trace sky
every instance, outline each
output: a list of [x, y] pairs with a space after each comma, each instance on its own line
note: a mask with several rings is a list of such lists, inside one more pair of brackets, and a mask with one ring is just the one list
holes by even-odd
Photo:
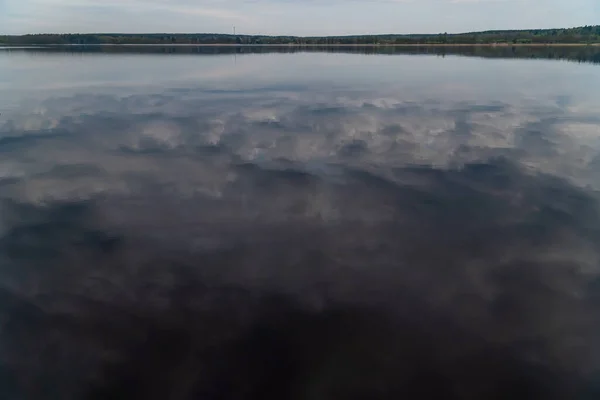
[[348, 34], [461, 32], [494, 29], [554, 28], [600, 24], [600, 2], [596, 0], [199, 0], [0, 0], [0, 34], [53, 33], [83, 33], [106, 32], [133, 33], [156, 32], [188, 33], [203, 32], [230, 33], [235, 25], [238, 34], [304, 35], [341, 35]]

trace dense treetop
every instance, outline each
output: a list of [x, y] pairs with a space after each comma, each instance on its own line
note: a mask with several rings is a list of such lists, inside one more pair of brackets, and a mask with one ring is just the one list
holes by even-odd
[[168, 34], [164, 33], [148, 34], [121, 34], [113, 33], [91, 34], [42, 34], [15, 36], [0, 36], [0, 44], [14, 45], [77, 44], [83, 45], [102, 44], [198, 44], [252, 44], [256, 45], [275, 44], [318, 45], [391, 44], [548, 44], [574, 43], [579, 44], [600, 43], [600, 25], [561, 29], [513, 30], [476, 32], [456, 34], [422, 34], [398, 35], [394, 34], [314, 37], [246, 35], [214, 34], [210, 33], [198, 34]]

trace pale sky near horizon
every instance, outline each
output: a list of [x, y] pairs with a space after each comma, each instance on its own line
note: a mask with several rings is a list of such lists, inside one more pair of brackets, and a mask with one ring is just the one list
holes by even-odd
[[231, 33], [235, 25], [238, 34], [329, 35], [389, 33], [420, 33], [461, 32], [497, 29], [552, 28], [600, 24], [600, 0], [198, 0], [0, 0], [0, 34], [117, 32], [122, 33], [167, 32], [177, 33], [192, 32]]

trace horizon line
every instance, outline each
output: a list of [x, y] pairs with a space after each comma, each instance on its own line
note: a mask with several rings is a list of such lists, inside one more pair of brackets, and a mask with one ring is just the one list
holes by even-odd
[[278, 37], [309, 38], [313, 38], [317, 37], [322, 38], [335, 38], [361, 36], [430, 36], [443, 34], [452, 35], [462, 35], [495, 32], [508, 32], [531, 31], [560, 30], [576, 29], [587, 27], [599, 27], [600, 25], [583, 25], [570, 27], [548, 28], [501, 29], [494, 29], [475, 31], [456, 32], [452, 33], [445, 32], [427, 33], [373, 33], [363, 34], [359, 33], [353, 34], [331, 35], [302, 35], [280, 34], [255, 34], [206, 32], [139, 32], [133, 33], [129, 32], [76, 32], [66, 33], [46, 32], [18, 34], [6, 34], [0, 33], [0, 36], [9, 37], [16, 37], [42, 35], [211, 35], [230, 36], [234, 37], [245, 36]]

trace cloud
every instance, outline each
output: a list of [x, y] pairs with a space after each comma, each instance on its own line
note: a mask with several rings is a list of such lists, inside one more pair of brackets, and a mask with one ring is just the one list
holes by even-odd
[[[73, 1], [67, 0], [60, 0], [59, 4], [74, 7], [101, 7], [107, 9], [136, 11], [140, 14], [158, 12], [163, 12], [167, 14], [180, 14], [180, 16], [196, 16], [207, 17], [231, 21], [239, 21], [248, 22], [250, 17], [237, 13], [229, 8], [219, 8], [200, 5], [196, 2], [151, 1], [129, 0], [122, 2], [112, 2], [110, 1], [104, 2], [92, 0], [87, 1], [77, 0]], [[65, 4], [64, 1], [70, 1]]]
[[460, 4], [470, 4], [477, 3], [484, 4], [498, 2], [511, 2], [520, 1], [518, 0], [451, 0], [451, 3]]
[[253, 22], [251, 17], [235, 11], [227, 7], [220, 7], [216, 4], [206, 6], [183, 2], [173, 2], [169, 3], [160, 1], [146, 2], [135, 0], [119, 2], [101, 2], [93, 0], [32, 0], [28, 2], [18, 3], [9, 2], [9, 7], [22, 17], [20, 24], [8, 14], [0, 19], [8, 29], [28, 29], [32, 32], [104, 32], [108, 31], [132, 32], [132, 25], [123, 23], [128, 19], [135, 18], [138, 31], [152, 32], [159, 31], [181, 31], [173, 21], [177, 20], [179, 24], [189, 27], [199, 23], [209, 21], [212, 26], [229, 26], [233, 23], [244, 23], [250, 26]]
[[[355, 0], [351, 1], [329, 0], [294, 1], [258, 0], [211, 1], [195, 2], [188, 0], [156, 0], [148, 1], [134, 0], [101, 2], [97, 0], [4, 0], [0, 17], [0, 29], [7, 33], [69, 32], [230, 32], [234, 22], [245, 33], [318, 35], [322, 34], [462, 32], [475, 30], [555, 27], [594, 24], [600, 11], [592, 0], [576, 0], [567, 7], [564, 2], [557, 0], [548, 2], [512, 0], [508, 1], [496, 0], [481, 1], [467, 0], [429, 0], [421, 1], [399, 0]], [[520, 9], [516, 16], [513, 8], [518, 2]], [[560, 10], [551, 14], [546, 10]], [[456, 7], [462, 3], [465, 7]]]

